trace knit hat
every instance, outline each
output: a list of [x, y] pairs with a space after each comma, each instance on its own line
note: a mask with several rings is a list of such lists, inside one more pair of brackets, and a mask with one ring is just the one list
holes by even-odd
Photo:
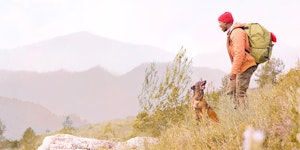
[[220, 21], [226, 23], [233, 23], [234, 20], [231, 13], [230, 12], [226, 12], [222, 14], [218, 19], [218, 21]]

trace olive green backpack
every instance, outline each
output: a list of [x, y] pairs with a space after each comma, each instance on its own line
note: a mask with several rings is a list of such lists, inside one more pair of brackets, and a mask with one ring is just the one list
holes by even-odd
[[247, 33], [251, 49], [252, 50], [245, 50], [247, 51], [253, 56], [257, 64], [263, 63], [269, 60], [271, 56], [272, 52], [272, 49], [274, 44], [272, 43], [271, 34], [268, 30], [258, 23], [249, 23], [245, 25], [245, 26], [241, 28]]

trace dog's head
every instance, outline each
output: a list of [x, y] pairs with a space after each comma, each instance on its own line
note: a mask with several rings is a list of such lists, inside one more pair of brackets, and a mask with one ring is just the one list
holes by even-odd
[[206, 84], [206, 80], [202, 81], [197, 82], [194, 86], [191, 87], [191, 88], [194, 92], [194, 97], [196, 94], [197, 98], [196, 100], [202, 100], [204, 95], [204, 91]]

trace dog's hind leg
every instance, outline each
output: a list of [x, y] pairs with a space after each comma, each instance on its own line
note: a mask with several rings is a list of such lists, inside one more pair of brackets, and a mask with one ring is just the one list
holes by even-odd
[[210, 106], [207, 112], [209, 118], [216, 122], [219, 122], [219, 120], [216, 113], [215, 112]]

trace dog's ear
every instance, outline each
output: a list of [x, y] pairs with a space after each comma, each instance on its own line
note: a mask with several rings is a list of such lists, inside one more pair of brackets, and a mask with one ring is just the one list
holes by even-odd
[[190, 88], [193, 90], [195, 90], [195, 85]]

